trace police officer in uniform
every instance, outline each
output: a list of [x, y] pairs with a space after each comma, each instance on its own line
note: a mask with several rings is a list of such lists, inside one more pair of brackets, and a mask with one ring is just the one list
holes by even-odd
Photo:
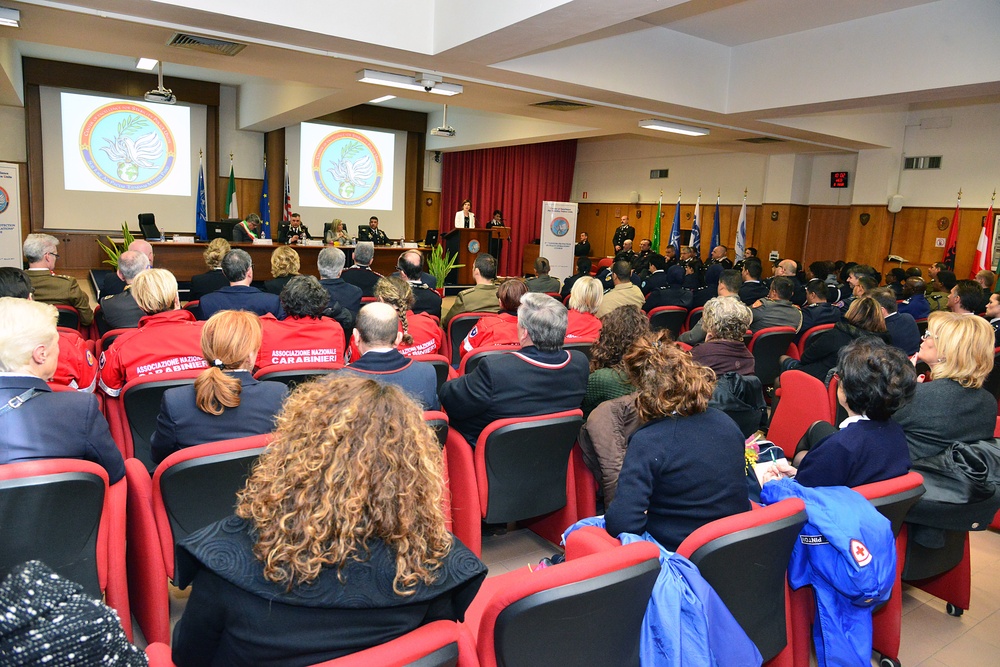
[[621, 216], [620, 220], [621, 224], [617, 229], [613, 237], [613, 244], [615, 253], [621, 252], [625, 240], [629, 240], [634, 241], [635, 235], [635, 228], [629, 225], [629, 216], [626, 214]]
[[464, 290], [457, 295], [454, 303], [449, 311], [442, 321], [442, 326], [446, 331], [449, 321], [456, 315], [466, 312], [485, 312], [498, 313], [500, 307], [497, 292], [498, 287], [494, 283], [496, 276], [496, 260], [490, 255], [486, 253], [480, 253], [475, 260], [473, 271], [473, 276], [476, 282], [474, 287]]

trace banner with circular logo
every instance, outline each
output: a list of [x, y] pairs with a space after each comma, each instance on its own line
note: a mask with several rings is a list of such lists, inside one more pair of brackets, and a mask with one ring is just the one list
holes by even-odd
[[127, 102], [114, 102], [100, 107], [88, 116], [80, 131], [80, 148], [82, 157], [87, 167], [95, 177], [111, 187], [127, 191], [141, 191], [155, 187], [169, 175], [176, 162], [176, 144], [173, 134], [167, 124], [160, 116], [144, 106]]
[[299, 207], [352, 208], [368, 211], [379, 210], [393, 211], [393, 178], [396, 135], [390, 132], [308, 123], [299, 125], [300, 139]]

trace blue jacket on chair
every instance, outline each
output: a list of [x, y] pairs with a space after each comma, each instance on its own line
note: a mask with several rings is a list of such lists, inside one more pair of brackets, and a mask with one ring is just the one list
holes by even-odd
[[790, 479], [781, 479], [765, 483], [761, 495], [763, 504], [772, 504], [789, 497], [797, 497], [805, 502], [808, 519], [792, 552], [788, 573], [790, 586], [795, 589], [812, 584], [815, 593], [816, 607], [813, 635], [819, 667], [854, 664], [867, 667], [870, 663], [872, 647], [872, 609], [890, 597], [896, 569], [896, 549], [891, 524], [862, 496], [848, 487], [805, 487]]

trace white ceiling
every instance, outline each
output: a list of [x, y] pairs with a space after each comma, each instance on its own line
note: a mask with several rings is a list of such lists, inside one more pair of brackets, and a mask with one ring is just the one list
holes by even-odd
[[[995, 0], [637, 0], [508, 0], [504, 4], [461, 0], [368, 0], [363, 20], [356, 5], [340, 2], [245, 0], [85, 0], [0, 2], [22, 12], [22, 28], [0, 28], [0, 40], [20, 55], [131, 70], [138, 55], [163, 59], [165, 74], [238, 86], [239, 127], [266, 131], [353, 106], [396, 91], [355, 81], [357, 72], [365, 67], [398, 73], [435, 72], [465, 88], [464, 94], [449, 99], [449, 123], [459, 131], [455, 139], [428, 138], [428, 149], [444, 150], [570, 138], [622, 137], [666, 144], [672, 154], [727, 152], [843, 152], [887, 145], [865, 118], [884, 109], [905, 110], [920, 105], [980, 104], [1000, 100], [1000, 3]], [[176, 30], [245, 42], [249, 47], [232, 58], [164, 46]], [[710, 127], [708, 137], [683, 137], [638, 129], [637, 122], [649, 116]], [[441, 97], [401, 91], [387, 106], [429, 112], [429, 126], [440, 123]], [[0, 104], [18, 105], [16, 67], [0, 58], [7, 86], [0, 85]], [[530, 105], [555, 98], [587, 102], [592, 108], [569, 112], [540, 109]], [[737, 140], [765, 136], [780, 138], [785, 142], [755, 146]]]

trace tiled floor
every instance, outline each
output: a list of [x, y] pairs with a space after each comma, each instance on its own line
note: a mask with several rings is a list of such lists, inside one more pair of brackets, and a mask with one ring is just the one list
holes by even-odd
[[[950, 617], [945, 610], [945, 603], [917, 589], [908, 586], [904, 588], [900, 659], [903, 667], [1000, 667], [1000, 532], [986, 531], [972, 533], [971, 544], [973, 583], [971, 607], [962, 617]], [[555, 546], [527, 530], [516, 530], [503, 536], [483, 537], [483, 560], [489, 566], [490, 576], [537, 564], [540, 559], [559, 551]]]

